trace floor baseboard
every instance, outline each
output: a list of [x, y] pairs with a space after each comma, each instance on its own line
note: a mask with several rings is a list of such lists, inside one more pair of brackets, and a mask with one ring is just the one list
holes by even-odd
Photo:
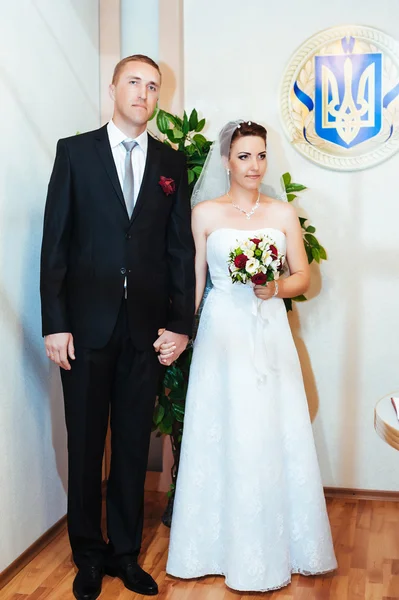
[[370, 490], [366, 489], [340, 488], [341, 487], [324, 487], [324, 493], [327, 498], [345, 498], [357, 500], [361, 499], [370, 500], [399, 502], [399, 491]]

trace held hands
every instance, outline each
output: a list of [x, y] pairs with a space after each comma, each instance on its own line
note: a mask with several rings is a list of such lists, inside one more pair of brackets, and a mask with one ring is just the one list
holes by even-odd
[[164, 329], [160, 329], [158, 332], [159, 337], [153, 344], [155, 351], [159, 353], [158, 359], [161, 364], [165, 366], [170, 366], [180, 355], [185, 349], [189, 339], [187, 335], [174, 333]]
[[45, 336], [44, 342], [48, 358], [60, 367], [66, 370], [71, 370], [71, 366], [68, 360], [68, 356], [71, 360], [75, 360], [73, 337], [71, 333], [56, 333]]
[[276, 289], [278, 293], [277, 282], [273, 280], [269, 282], [265, 285], [254, 285], [254, 292], [257, 297], [262, 300], [267, 300], [276, 295]]

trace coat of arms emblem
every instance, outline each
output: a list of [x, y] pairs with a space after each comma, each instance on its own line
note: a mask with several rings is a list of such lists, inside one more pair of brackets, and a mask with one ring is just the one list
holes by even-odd
[[355, 170], [375, 165], [395, 153], [399, 147], [399, 43], [376, 29], [358, 26], [334, 27], [317, 35], [306, 42], [293, 57], [286, 71], [282, 85], [281, 102], [284, 125], [290, 140], [301, 153], [322, 166], [340, 170]]

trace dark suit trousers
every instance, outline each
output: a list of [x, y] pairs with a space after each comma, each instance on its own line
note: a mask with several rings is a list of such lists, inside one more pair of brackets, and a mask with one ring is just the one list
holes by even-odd
[[[71, 371], [61, 370], [65, 404], [66, 421], [68, 437], [68, 530], [75, 563], [79, 567], [83, 564], [103, 564], [107, 550], [114, 557], [130, 556], [137, 557], [140, 550], [143, 522], [144, 486], [154, 405], [162, 369], [154, 350], [137, 351], [130, 340], [125, 301], [123, 300], [114, 331], [107, 345], [100, 349], [92, 349], [75, 346], [76, 359], [72, 363]], [[108, 548], [101, 533], [101, 486], [102, 462], [109, 412], [111, 410], [111, 465], [107, 491], [107, 530], [109, 541]]]

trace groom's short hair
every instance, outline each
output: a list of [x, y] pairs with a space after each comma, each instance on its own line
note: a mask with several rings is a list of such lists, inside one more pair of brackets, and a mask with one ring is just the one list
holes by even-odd
[[116, 84], [118, 80], [120, 72], [127, 63], [132, 62], [143, 62], [148, 64], [155, 68], [158, 72], [161, 78], [162, 75], [158, 64], [154, 60], [147, 56], [139, 54], [135, 54], [124, 58], [115, 66], [112, 80], [112, 84]]

